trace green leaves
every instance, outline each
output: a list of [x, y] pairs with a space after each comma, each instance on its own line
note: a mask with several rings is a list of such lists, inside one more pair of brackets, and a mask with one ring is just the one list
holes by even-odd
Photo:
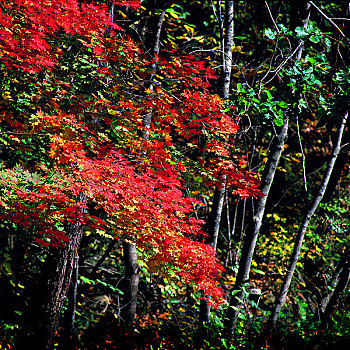
[[272, 40], [274, 40], [276, 38], [277, 32], [270, 29], [270, 28], [266, 28], [268, 29], [265, 29], [264, 33], [266, 37]]
[[295, 28], [295, 32], [297, 33], [297, 37], [300, 38], [304, 38], [308, 35], [308, 31], [302, 26], [300, 27]]
[[237, 100], [234, 100], [234, 102], [237, 106], [238, 111], [246, 114], [253, 114], [257, 116], [255, 117], [264, 124], [272, 120], [274, 124], [278, 126], [283, 126], [283, 114], [288, 105], [285, 101], [276, 100], [272, 93], [276, 94], [273, 90], [272, 92], [264, 86], [261, 87], [260, 94], [257, 94], [253, 88], [238, 82], [237, 87], [238, 92], [236, 96]]

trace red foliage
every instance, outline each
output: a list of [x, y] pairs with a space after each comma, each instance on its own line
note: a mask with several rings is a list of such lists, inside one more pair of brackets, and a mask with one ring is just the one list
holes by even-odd
[[[0, 18], [0, 58], [10, 67], [16, 67], [26, 71], [37, 72], [45, 68], [49, 69], [58, 63], [58, 58], [61, 51], [57, 45], [56, 41], [58, 32], [63, 31], [68, 35], [76, 35], [85, 36], [102, 37], [107, 27], [117, 29], [121, 29], [110, 21], [106, 5], [96, 5], [88, 3], [80, 3], [76, 0], [48, 0], [44, 2], [36, 0], [13, 0], [11, 1], [1, 1]], [[114, 2], [120, 6], [125, 6], [138, 7], [140, 2], [136, 0]]]
[[[235, 193], [243, 197], [260, 195], [257, 178], [245, 169], [245, 161], [235, 147], [235, 134], [238, 127], [233, 116], [224, 113], [224, 102], [218, 97], [209, 93], [206, 78], [214, 78], [213, 70], [191, 56], [181, 56], [172, 51], [170, 59], [155, 57], [158, 67], [154, 82], [156, 91], [147, 90], [144, 80], [149, 72], [149, 61], [139, 46], [126, 36], [103, 38], [104, 29], [110, 24], [106, 7], [89, 4], [80, 4], [75, 0], [57, 0], [39, 1], [15, 0], [4, 4], [0, 13], [1, 36], [0, 41], [1, 58], [9, 68], [19, 68], [32, 74], [45, 68], [49, 69], [58, 62], [57, 36], [71, 35], [87, 38], [94, 37], [94, 44], [88, 44], [93, 60], [105, 53], [106, 68], [99, 68], [99, 80], [108, 82], [108, 92], [98, 97], [92, 94], [86, 102], [82, 96], [72, 96], [77, 102], [68, 114], [60, 107], [69, 84], [51, 77], [49, 82], [58, 88], [55, 97], [48, 98], [56, 113], [37, 112], [37, 123], [31, 126], [29, 115], [24, 117], [25, 121], [21, 127], [22, 132], [39, 132], [50, 139], [49, 150], [45, 156], [53, 163], [51, 170], [41, 165], [40, 177], [35, 181], [19, 169], [2, 171], [1, 185], [9, 195], [1, 203], [4, 213], [1, 217], [36, 232], [38, 242], [44, 245], [61, 245], [66, 239], [62, 230], [66, 221], [78, 221], [96, 229], [113, 232], [114, 236], [134, 242], [160, 272], [175, 269], [184, 282], [199, 285], [214, 306], [224, 301], [219, 282], [223, 270], [211, 247], [202, 243], [201, 220], [195, 219], [194, 200], [184, 195], [184, 178], [187, 173], [200, 174], [208, 186], [219, 186], [226, 174], [227, 184]], [[152, 123], [149, 142], [138, 136], [142, 130], [142, 116], [152, 111]], [[89, 213], [89, 205], [104, 211], [105, 219], [100, 219]], [[7, 110], [2, 118], [11, 131], [12, 115]], [[115, 5], [138, 7], [139, 1], [122, 1]], [[88, 198], [88, 204], [74, 201], [83, 192]], [[98, 123], [94, 123], [87, 116], [89, 112], [98, 117]], [[126, 71], [130, 76], [127, 84], [120, 84]], [[196, 164], [195, 169], [188, 168], [192, 161]]]

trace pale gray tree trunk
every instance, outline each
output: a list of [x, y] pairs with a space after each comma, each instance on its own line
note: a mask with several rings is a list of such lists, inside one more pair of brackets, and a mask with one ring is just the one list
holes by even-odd
[[[223, 98], [227, 99], [229, 95], [229, 91], [231, 78], [232, 64], [232, 54], [234, 30], [234, 0], [225, 0], [225, 37], [223, 51], [223, 59], [222, 82], [221, 93]], [[216, 189], [215, 188], [212, 209], [208, 219], [207, 226], [208, 235], [206, 243], [209, 244], [216, 250], [224, 201], [226, 188], [225, 183], [227, 178], [223, 177], [222, 186]], [[210, 318], [211, 307], [206, 300], [202, 300], [200, 308], [200, 322], [209, 322]]]
[[[249, 282], [249, 276], [253, 257], [257, 240], [262, 224], [266, 208], [266, 204], [283, 149], [288, 132], [289, 116], [290, 111], [286, 111], [283, 120], [283, 125], [279, 130], [274, 144], [269, 154], [262, 179], [261, 192], [265, 195], [260, 197], [257, 201], [252, 222], [248, 227], [247, 233], [244, 238], [242, 251], [235, 284], [233, 289], [237, 293], [231, 298], [224, 322], [225, 333], [231, 338], [239, 315], [245, 292], [244, 289], [246, 283]], [[306, 26], [309, 19], [309, 11], [310, 5], [304, 1], [296, 0], [297, 11], [293, 13], [294, 26], [301, 24]], [[293, 58], [297, 61], [301, 59], [303, 46], [303, 42], [301, 39], [298, 43], [296, 52]]]
[[288, 269], [286, 274], [278, 297], [276, 301], [276, 304], [269, 321], [272, 327], [274, 327], [280, 312], [285, 302], [291, 281], [298, 261], [306, 230], [312, 217], [319, 205], [322, 199], [328, 184], [333, 168], [341, 147], [341, 143], [344, 130], [348, 117], [348, 112], [346, 112], [342, 120], [342, 122], [339, 128], [337, 140], [332, 152], [332, 155], [327, 167], [322, 183], [314, 200], [307, 212], [300, 226], [295, 242], [293, 251], [290, 260]]
[[244, 238], [243, 245], [236, 281], [234, 287], [234, 291], [240, 291], [231, 298], [229, 308], [227, 312], [224, 324], [225, 326], [225, 332], [230, 336], [234, 330], [239, 314], [242, 301], [244, 297], [244, 284], [249, 281], [249, 274], [257, 240], [260, 230], [266, 207], [266, 203], [276, 171], [283, 149], [288, 130], [288, 117], [285, 113], [284, 120], [284, 124], [277, 135], [276, 142], [270, 153], [266, 165], [262, 182], [261, 190], [264, 195], [258, 198], [252, 224], [248, 227], [248, 231]]

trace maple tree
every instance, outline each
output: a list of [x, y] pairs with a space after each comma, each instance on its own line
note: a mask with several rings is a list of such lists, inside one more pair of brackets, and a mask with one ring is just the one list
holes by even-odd
[[349, 129], [344, 116], [348, 116], [349, 71], [346, 17], [349, 11], [345, 3], [298, 0], [292, 3], [270, 0], [265, 2], [205, 1], [14, 0], [0, 3], [0, 235], [0, 347], [11, 348], [143, 348], [280, 348], [345, 347], [349, 326], [349, 262], [348, 207]]
[[[246, 162], [235, 147], [234, 138], [238, 127], [235, 119], [224, 111], [224, 102], [218, 97], [209, 93], [209, 84], [204, 80], [216, 78], [213, 70], [192, 55], [182, 56], [171, 47], [153, 58], [158, 67], [154, 78], [155, 92], [146, 88], [145, 81], [151, 63], [143, 49], [110, 20], [107, 6], [55, 0], [45, 2], [17, 0], [3, 4], [0, 12], [1, 28], [1, 69], [6, 80], [15, 90], [5, 88], [6, 101], [1, 104], [1, 136], [10, 154], [37, 142], [42, 144], [37, 159], [29, 161], [22, 157], [16, 165], [5, 155], [1, 172], [1, 219], [29, 232], [41, 246], [62, 249], [74, 238], [66, 235], [67, 224], [83, 226], [117, 238], [135, 243], [152, 272], [166, 274], [170, 270], [174, 270], [183, 282], [197, 285], [212, 304], [217, 306], [225, 300], [219, 284], [223, 268], [216, 258], [211, 247], [203, 243], [202, 220], [195, 218], [195, 207], [201, 203], [184, 194], [184, 177], [198, 175], [210, 186], [220, 186], [220, 180], [224, 174], [234, 193], [244, 197], [260, 195], [255, 175], [246, 170]], [[143, 128], [142, 117], [150, 108], [153, 112], [149, 141], [139, 136]], [[24, 81], [32, 94], [23, 108], [18, 108], [18, 101], [25, 92]], [[120, 2], [113, 5], [138, 7], [138, 2]], [[93, 85], [80, 80], [83, 73], [93, 81]], [[50, 330], [52, 337], [58, 327], [56, 323]], [[76, 66], [76, 56], [80, 57], [81, 67]], [[75, 47], [75, 61], [72, 57], [71, 46]], [[194, 173], [186, 164], [195, 164]], [[112, 31], [104, 37], [107, 26]], [[80, 77], [74, 72], [80, 68]]]

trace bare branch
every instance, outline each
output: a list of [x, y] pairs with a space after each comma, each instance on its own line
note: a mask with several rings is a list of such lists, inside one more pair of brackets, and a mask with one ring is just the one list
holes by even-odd
[[280, 32], [278, 27], [272, 15], [271, 11], [267, 2], [266, 0], [265, 3], [266, 6], [272, 21], [278, 33], [279, 35], [280, 33]]
[[308, 2], [324, 17], [327, 21], [333, 25], [340, 34], [346, 41], [349, 45], [350, 43], [350, 42], [346, 36], [335, 22], [329, 17], [316, 5], [311, 1]]
[[300, 147], [302, 155], [302, 159], [303, 175], [304, 186], [306, 193], [307, 191], [307, 182], [306, 177], [305, 160], [305, 156], [301, 139], [299, 124], [299, 119], [297, 115], [296, 117], [297, 131], [299, 142]]

